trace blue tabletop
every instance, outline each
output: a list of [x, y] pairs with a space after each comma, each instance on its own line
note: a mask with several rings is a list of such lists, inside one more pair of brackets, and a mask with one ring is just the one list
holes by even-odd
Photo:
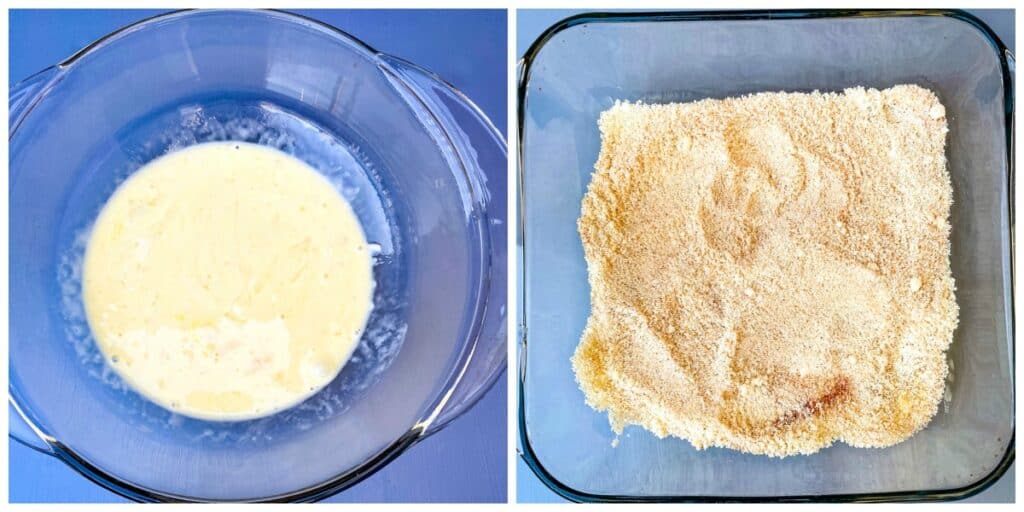
[[[521, 58], [530, 46], [548, 27], [565, 18], [586, 11], [582, 10], [553, 9], [543, 10], [518, 10], [516, 17], [517, 30], [516, 39], [516, 54]], [[566, 501], [543, 484], [520, 457], [517, 461], [516, 495], [519, 503], [549, 503]], [[991, 27], [1012, 52], [1015, 47], [1014, 11], [1010, 9], [979, 9], [967, 11], [981, 19]], [[1015, 498], [1015, 463], [1010, 468], [1001, 479], [980, 494], [966, 500], [976, 502], [1013, 503]]]
[[[342, 29], [382, 51], [410, 60], [439, 74], [468, 95], [504, 133], [507, 123], [506, 12], [502, 10], [304, 10], [296, 11]], [[327, 501], [332, 502], [506, 502], [507, 496], [506, 378], [501, 375], [495, 385], [473, 409], [440, 432], [420, 443], [370, 478]], [[11, 84], [62, 60], [94, 40], [122, 26], [162, 12], [149, 10], [11, 10], [9, 18], [9, 75]], [[114, 502], [125, 501], [86, 480], [57, 460], [9, 440], [9, 498], [11, 502]]]

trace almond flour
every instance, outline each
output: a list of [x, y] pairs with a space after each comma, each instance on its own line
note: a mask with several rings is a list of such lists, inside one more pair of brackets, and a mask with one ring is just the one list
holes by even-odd
[[903, 441], [924, 427], [938, 410], [947, 373], [946, 355], [958, 318], [949, 260], [951, 185], [945, 166], [946, 111], [932, 92], [917, 86], [903, 85], [881, 91], [854, 87], [841, 93], [763, 93], [739, 98], [661, 105], [618, 103], [600, 116], [601, 150], [578, 224], [589, 272], [592, 312], [572, 362], [589, 406], [607, 412], [614, 432], [635, 423], [659, 436], [679, 436], [701, 449], [716, 446], [775, 456], [813, 453], [839, 440], [856, 447], [884, 447]]

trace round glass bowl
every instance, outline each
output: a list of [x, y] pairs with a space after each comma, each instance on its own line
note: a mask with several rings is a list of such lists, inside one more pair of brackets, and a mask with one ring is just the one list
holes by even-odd
[[[356, 483], [469, 408], [504, 370], [506, 356], [506, 147], [502, 136], [468, 99], [434, 75], [405, 61], [377, 52], [347, 34], [303, 17], [272, 11], [185, 11], [159, 16], [119, 30], [14, 87], [10, 97], [10, 372], [11, 434], [19, 440], [59, 458], [98, 483], [135, 500], [188, 500], [305, 501], [319, 499]], [[242, 140], [277, 148], [303, 160], [325, 175], [352, 205], [370, 242], [376, 245], [374, 310], [355, 354], [332, 383], [302, 404], [269, 417], [239, 422], [210, 422], [173, 414], [133, 392], [106, 363], [91, 336], [81, 303], [81, 262], [91, 224], [119, 183], [146, 163], [170, 151], [205, 141]]]

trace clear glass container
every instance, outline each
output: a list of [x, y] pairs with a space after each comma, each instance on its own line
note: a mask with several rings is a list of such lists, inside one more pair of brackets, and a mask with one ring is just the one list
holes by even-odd
[[[962, 11], [818, 11], [736, 12], [585, 14], [557, 22], [532, 45], [521, 63], [519, 96], [522, 269], [519, 430], [522, 455], [541, 480], [564, 497], [578, 501], [834, 500], [838, 501], [927, 500], [961, 498], [980, 491], [1004, 473], [1014, 456], [1012, 241], [1012, 182], [1013, 56], [984, 24]], [[616, 448], [606, 414], [589, 409], [575, 381], [570, 361], [589, 313], [587, 270], [575, 224], [599, 149], [598, 115], [619, 99], [657, 103], [728, 97], [762, 91], [837, 91], [854, 86], [882, 88], [912, 82], [935, 91], [946, 107], [950, 129], [946, 154], [954, 191], [952, 214], [952, 267], [961, 319], [948, 355], [953, 364], [950, 400], [924, 430], [903, 443], [884, 449], [857, 449], [841, 443], [813, 455], [776, 459], [724, 449], [695, 450], [688, 442], [674, 438], [660, 439], [638, 427], [628, 427]]]
[[[323, 498], [361, 480], [472, 406], [504, 370], [506, 358], [506, 147], [503, 137], [469, 99], [428, 71], [372, 49], [336, 29], [296, 15], [270, 11], [186, 11], [159, 16], [119, 30], [14, 87], [10, 97], [10, 373], [11, 436], [61, 460], [99, 484], [135, 500], [190, 500], [305, 501]], [[203, 421], [174, 414], [137, 395], [108, 366], [91, 337], [81, 306], [81, 260], [91, 223], [120, 181], [151, 160], [175, 149], [211, 140], [241, 140], [271, 146], [294, 155], [324, 174], [351, 203], [370, 241], [381, 246], [374, 265], [374, 308], [356, 352], [332, 383], [302, 404], [265, 418], [233, 422]]]

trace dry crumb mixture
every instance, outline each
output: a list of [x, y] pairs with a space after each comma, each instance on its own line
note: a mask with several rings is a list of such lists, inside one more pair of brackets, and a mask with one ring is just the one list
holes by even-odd
[[882, 447], [901, 442], [923, 428], [937, 411], [947, 373], [946, 354], [958, 317], [949, 259], [951, 187], [944, 154], [947, 127], [944, 108], [932, 92], [911, 84], [881, 90], [854, 88], [841, 93], [764, 93], [738, 98], [663, 105], [620, 103], [600, 115], [601, 149], [578, 225], [590, 274], [592, 312], [572, 362], [588, 405], [607, 412], [614, 432], [636, 423], [658, 435], [685, 438], [698, 448], [716, 446], [775, 456], [815, 452], [838, 440], [857, 447]]

